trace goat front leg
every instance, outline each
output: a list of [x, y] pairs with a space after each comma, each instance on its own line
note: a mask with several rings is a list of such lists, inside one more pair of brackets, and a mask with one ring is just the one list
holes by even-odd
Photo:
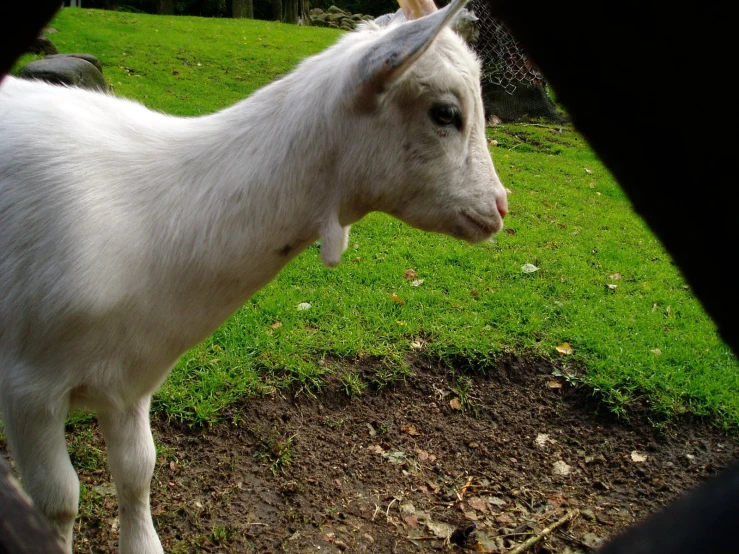
[[119, 507], [120, 533], [119, 544], [120, 554], [162, 554], [163, 550], [153, 524], [150, 509], [150, 484], [153, 474], [156, 458], [155, 448], [149, 422], [150, 397], [146, 397], [136, 405], [124, 411], [116, 411], [102, 412], [98, 414], [98, 421], [108, 449], [108, 463], [116, 488]]
[[77, 515], [79, 498], [79, 480], [69, 458], [64, 430], [64, 425], [69, 403], [68, 398], [55, 398], [46, 396], [39, 398], [34, 395], [21, 392], [6, 383], [0, 392], [0, 405], [9, 446], [24, 487], [36, 506], [46, 517], [55, 529], [66, 551], [71, 554], [74, 521]]

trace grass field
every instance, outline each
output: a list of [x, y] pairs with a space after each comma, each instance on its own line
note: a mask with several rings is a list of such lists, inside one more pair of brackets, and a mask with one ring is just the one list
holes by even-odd
[[[507, 230], [489, 243], [471, 246], [443, 236], [424, 234], [381, 214], [373, 214], [353, 227], [348, 251], [337, 270], [321, 266], [318, 246], [311, 247], [207, 340], [186, 354], [155, 399], [154, 409], [195, 424], [217, 421], [228, 406], [245, 396], [290, 385], [317, 392], [329, 373], [367, 356], [377, 361], [371, 383], [351, 370], [340, 370], [347, 394], [360, 395], [365, 385], [382, 386], [406, 375], [410, 354], [444, 361], [450, 368], [482, 370], [505, 353], [562, 358], [573, 371], [571, 378], [595, 389], [615, 411], [627, 414], [631, 403], [648, 404], [659, 418], [686, 411], [707, 416], [718, 425], [735, 429], [739, 424], [739, 367], [668, 255], [639, 218], [608, 171], [573, 128], [544, 125], [502, 125], [488, 130], [494, 161], [504, 184], [511, 190]], [[57, 32], [49, 35], [61, 52], [87, 52], [98, 56], [115, 94], [139, 100], [152, 108], [179, 115], [200, 115], [227, 106], [290, 70], [298, 61], [335, 41], [339, 32], [257, 21], [167, 17], [64, 8], [51, 25]], [[563, 357], [556, 348], [567, 342], [573, 351]], [[525, 263], [539, 268], [531, 274], [521, 271]], [[311, 303], [311, 309], [298, 311], [299, 303]], [[405, 278], [411, 268], [417, 275]]]

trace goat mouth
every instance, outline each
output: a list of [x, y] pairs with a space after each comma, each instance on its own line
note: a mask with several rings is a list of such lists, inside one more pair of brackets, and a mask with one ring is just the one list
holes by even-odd
[[472, 226], [477, 231], [483, 236], [477, 240], [482, 240], [488, 237], [498, 231], [500, 227], [496, 221], [485, 218], [476, 212], [462, 209], [459, 212], [465, 222]]

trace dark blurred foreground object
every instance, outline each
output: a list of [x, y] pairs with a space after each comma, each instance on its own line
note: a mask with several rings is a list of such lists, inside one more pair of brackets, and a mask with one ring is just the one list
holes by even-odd
[[[690, 1], [679, 4], [655, 1], [616, 3], [595, 0], [561, 3], [543, 3], [530, 0], [486, 0], [493, 15], [504, 21], [547, 78], [576, 125], [616, 177], [635, 206], [674, 258], [735, 354], [739, 345], [738, 321], [739, 288], [735, 274], [727, 269], [738, 248], [739, 225], [733, 213], [739, 199], [733, 168], [737, 140], [722, 138], [734, 105], [733, 89], [728, 82], [733, 64], [726, 44], [731, 44], [729, 4]], [[739, 509], [739, 467], [735, 466], [607, 545], [601, 554], [680, 554], [685, 553], [720, 554], [739, 551], [733, 531]], [[42, 0], [32, 3], [15, 3], [5, 11], [4, 22], [13, 21], [0, 32], [0, 76], [8, 71], [60, 5], [56, 1]], [[16, 488], [2, 480], [0, 490], [0, 524], [5, 528], [21, 514], [40, 518], [22, 504], [16, 509], [4, 499]], [[0, 553], [56, 552], [53, 546], [44, 547], [42, 539], [48, 528], [41, 525], [34, 537], [33, 547], [13, 546], [7, 532], [0, 534]], [[1, 460], [0, 471], [7, 470]]]
[[690, 493], [682, 497], [665, 509], [619, 535], [598, 551], [598, 554], [733, 554], [739, 551], [739, 541], [736, 535], [737, 524], [739, 524], [739, 463], [708, 481]]
[[678, 4], [655, 0], [616, 2], [585, 0], [565, 2], [535, 2], [531, 0], [486, 0], [492, 16], [504, 22], [543, 74], [572, 119], [629, 196], [635, 208], [667, 248], [735, 354], [739, 351], [739, 278], [722, 264], [731, 262], [739, 245], [739, 221], [735, 213], [739, 205], [735, 132], [723, 139], [736, 111], [736, 93], [729, 81], [735, 62], [727, 45], [732, 43], [734, 17], [729, 12], [729, 4], [693, 1]]
[[[733, 132], [725, 133], [735, 118], [736, 91], [729, 83], [735, 60], [730, 59], [733, 21], [728, 4], [692, 1], [678, 4], [654, 0], [617, 2], [598, 0], [541, 3], [530, 0], [486, 0], [493, 16], [503, 21], [539, 68], [576, 125], [622, 186], [636, 209], [667, 248], [735, 355], [739, 350], [739, 281], [730, 266], [739, 246], [739, 189], [736, 168], [737, 141]], [[713, 554], [739, 552], [735, 530], [739, 523], [739, 466], [735, 466], [607, 545], [601, 554]]]
[[63, 551], [45, 518], [33, 508], [28, 498], [12, 475], [9, 467], [5, 463], [0, 457], [0, 554], [62, 554]]
[[2, 24], [0, 24], [0, 78], [9, 72], [16, 60], [32, 46], [41, 33], [43, 28], [51, 19], [61, 4], [61, 0], [35, 0], [31, 2], [11, 2], [3, 6]]
[[[62, 554], [62, 550], [44, 517], [34, 510], [24, 493], [19, 488], [5, 462], [0, 457], [0, 554]], [[9, 72], [18, 57], [27, 51], [39, 35], [44, 25], [49, 21], [60, 6], [60, 1], [38, 0], [34, 2], [20, 3], [13, 3], [3, 8], [3, 25], [0, 34], [0, 79]]]

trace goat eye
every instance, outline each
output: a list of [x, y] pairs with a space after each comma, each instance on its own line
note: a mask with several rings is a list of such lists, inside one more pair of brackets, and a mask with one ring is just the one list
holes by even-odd
[[456, 106], [448, 104], [441, 105], [437, 105], [432, 107], [429, 113], [435, 123], [441, 126], [453, 126], [460, 130], [462, 123], [460, 110]]

